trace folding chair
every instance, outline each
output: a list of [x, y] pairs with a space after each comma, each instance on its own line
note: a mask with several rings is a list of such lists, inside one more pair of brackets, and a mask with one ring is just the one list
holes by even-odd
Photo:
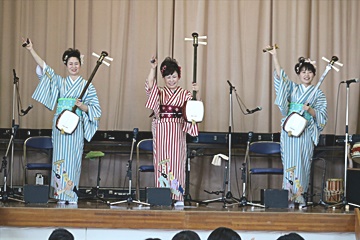
[[[248, 193], [252, 193], [251, 184], [251, 179], [252, 175], [283, 175], [283, 168], [277, 168], [271, 166], [276, 162], [271, 160], [275, 159], [281, 163], [281, 158], [279, 155], [281, 151], [279, 142], [267, 141], [257, 141], [259, 142], [254, 142], [249, 145], [247, 162], [248, 176]], [[268, 164], [263, 167], [251, 167], [252, 163], [253, 164], [252, 159], [257, 158]], [[261, 162], [260, 161], [256, 161], [257, 165]], [[251, 202], [252, 200], [252, 194], [251, 194]]]
[[151, 161], [151, 166], [150, 164], [144, 165], [140, 165], [140, 151], [144, 151], [150, 153], [154, 152], [153, 151], [153, 139], [144, 139], [140, 141], [139, 141], [137, 145], [136, 152], [137, 156], [136, 163], [136, 167], [137, 171], [136, 174], [137, 178], [136, 185], [136, 198], [139, 199], [140, 199], [140, 174], [146, 172], [154, 172], [154, 167]]
[[[52, 169], [52, 151], [53, 147], [52, 142], [52, 138], [49, 136], [36, 136], [34, 137], [30, 137], [25, 140], [23, 147], [24, 170], [24, 184], [27, 184], [27, 171], [30, 170], [47, 170], [51, 171]], [[31, 160], [35, 162], [29, 162], [28, 157], [28, 153], [31, 149], [31, 151], [36, 151], [45, 156], [43, 157], [34, 159], [33, 157]], [[38, 160], [43, 160], [41, 161]]]

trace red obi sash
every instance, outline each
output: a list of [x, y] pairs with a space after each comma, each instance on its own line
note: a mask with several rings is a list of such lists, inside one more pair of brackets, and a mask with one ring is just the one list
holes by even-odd
[[182, 116], [182, 109], [183, 108], [174, 106], [168, 105], [160, 105], [160, 117], [163, 118], [181, 118]]

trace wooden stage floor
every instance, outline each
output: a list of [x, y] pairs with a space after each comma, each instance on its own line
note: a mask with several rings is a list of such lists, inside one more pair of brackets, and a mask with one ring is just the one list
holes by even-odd
[[167, 207], [152, 207], [140, 206], [134, 203], [129, 204], [125, 203], [110, 206], [100, 201], [92, 201], [80, 200], [78, 205], [69, 205], [53, 203], [43, 204], [27, 204], [10, 201], [0, 202], [0, 226], [17, 227], [60, 227], [83, 228], [105, 228], [128, 229], [179, 229], [212, 230], [220, 226], [228, 227], [236, 230], [253, 231], [281, 231], [320, 232], [355, 232], [355, 215], [353, 210], [347, 211], [332, 207], [326, 208], [320, 205], [303, 209], [266, 209], [248, 206], [234, 206], [224, 207], [223, 202], [215, 202], [204, 205], [185, 206], [181, 208]]

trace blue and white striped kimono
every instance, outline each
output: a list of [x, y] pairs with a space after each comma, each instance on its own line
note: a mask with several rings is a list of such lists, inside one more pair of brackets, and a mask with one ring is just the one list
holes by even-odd
[[310, 114], [305, 111], [306, 115], [305, 117], [308, 121], [304, 131], [299, 137], [288, 136], [287, 132], [282, 129], [281, 132], [281, 156], [284, 169], [283, 184], [283, 189], [287, 189], [289, 192], [289, 201], [294, 201], [301, 204], [305, 204], [303, 194], [307, 192], [309, 183], [312, 159], [314, 148], [318, 143], [320, 134], [327, 122], [327, 102], [324, 93], [318, 88], [314, 96], [311, 100], [308, 98], [316, 88], [312, 85], [306, 88], [304, 85], [295, 83], [288, 79], [288, 77], [282, 68], [279, 77], [274, 70], [274, 83], [276, 95], [275, 103], [279, 108], [284, 117], [281, 122], [281, 126], [283, 126], [285, 120], [288, 115], [294, 111], [298, 112], [302, 111], [300, 106], [298, 110], [290, 109], [290, 102], [293, 107], [297, 102], [302, 104], [310, 100], [310, 106], [316, 111], [316, 118], [313, 118]]
[[[97, 130], [101, 114], [101, 110], [95, 88], [91, 83], [82, 98], [83, 103], [88, 106], [88, 113], [84, 112], [78, 109], [76, 114], [80, 115], [80, 121], [75, 131], [71, 134], [64, 134], [56, 128], [56, 121], [61, 111], [59, 104], [53, 119], [52, 130], [53, 152], [53, 160], [52, 158], [53, 167], [51, 177], [51, 196], [61, 201], [68, 201], [72, 203], [76, 203], [78, 199], [76, 192], [79, 186], [83, 150], [84, 144], [84, 138], [89, 142]], [[53, 69], [45, 64], [43, 70], [38, 66], [37, 71], [40, 81], [32, 97], [37, 101], [45, 105], [49, 110], [53, 110], [59, 99], [67, 99], [73, 103], [68, 107], [70, 111], [76, 100], [80, 95], [87, 82], [87, 81], [80, 76], [73, 82], [69, 76], [64, 78], [56, 74]]]

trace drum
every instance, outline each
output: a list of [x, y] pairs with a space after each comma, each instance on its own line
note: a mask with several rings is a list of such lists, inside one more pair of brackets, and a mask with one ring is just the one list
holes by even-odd
[[326, 185], [324, 191], [324, 201], [328, 203], [333, 203], [340, 202], [344, 193], [343, 184], [343, 179], [329, 179], [326, 181]]
[[353, 146], [351, 150], [351, 157], [353, 161], [359, 164], [360, 164], [360, 142], [356, 142]]

